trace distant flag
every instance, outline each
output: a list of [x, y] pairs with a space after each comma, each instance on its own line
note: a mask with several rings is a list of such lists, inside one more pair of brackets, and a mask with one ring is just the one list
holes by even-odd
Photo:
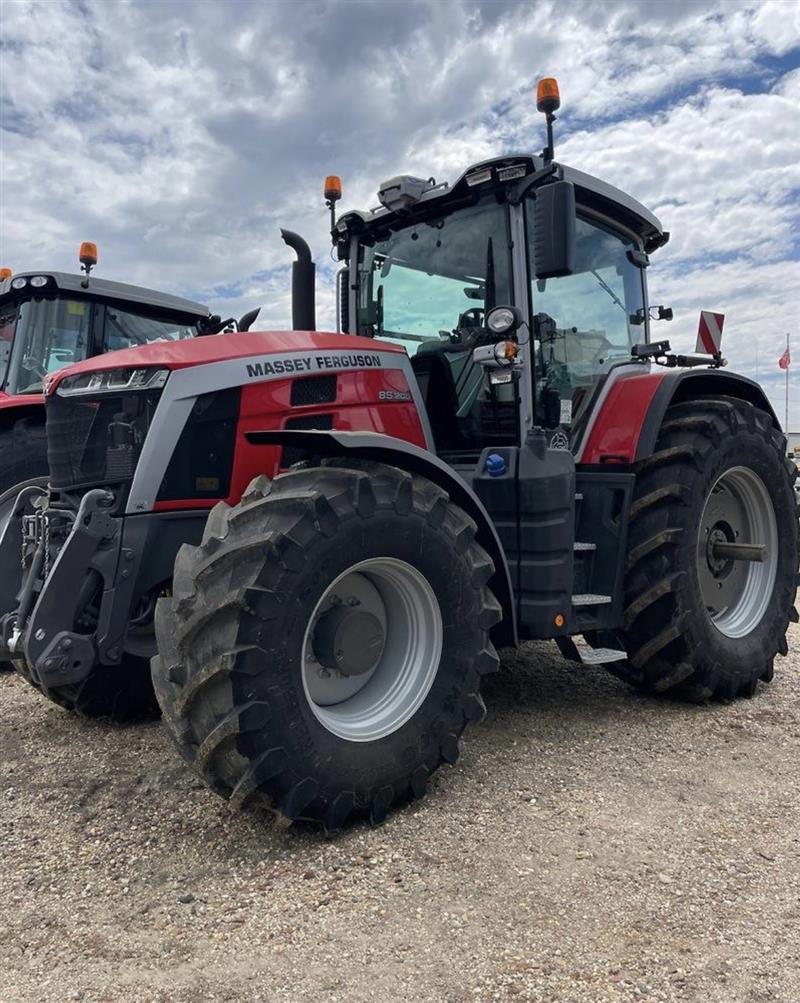
[[701, 311], [695, 352], [704, 353], [715, 356], [720, 353], [722, 333], [725, 315], [709, 311]]
[[788, 370], [791, 362], [790, 357], [790, 352], [788, 346], [778, 361], [779, 368], [783, 370]]

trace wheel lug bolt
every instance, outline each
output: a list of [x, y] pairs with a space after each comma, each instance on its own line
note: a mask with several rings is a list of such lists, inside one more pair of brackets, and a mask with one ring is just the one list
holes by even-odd
[[319, 677], [325, 679], [330, 678], [331, 674], [327, 668], [321, 667], [318, 670]]

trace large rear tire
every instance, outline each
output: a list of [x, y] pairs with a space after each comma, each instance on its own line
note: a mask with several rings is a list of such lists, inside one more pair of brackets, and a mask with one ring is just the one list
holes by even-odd
[[237, 806], [255, 804], [275, 810], [286, 820], [301, 818], [322, 822], [328, 833], [339, 831], [350, 818], [365, 817], [378, 824], [395, 803], [424, 794], [428, 779], [442, 762], [456, 762], [459, 738], [467, 722], [481, 719], [486, 711], [479, 693], [481, 675], [497, 670], [498, 658], [488, 636], [502, 611], [486, 585], [494, 569], [491, 559], [475, 541], [476, 524], [433, 483], [384, 464], [335, 461], [253, 482], [238, 506], [219, 505], [211, 512], [200, 547], [183, 546], [176, 560], [172, 598], [159, 600], [155, 616], [159, 656], [153, 659], [153, 679], [166, 724], [185, 759], [215, 791]]
[[[629, 662], [615, 664], [612, 670], [637, 687], [656, 692], [672, 691], [695, 702], [753, 695], [759, 682], [772, 680], [774, 656], [787, 654], [786, 626], [798, 616], [793, 606], [798, 570], [798, 517], [793, 486], [798, 471], [785, 457], [785, 440], [764, 411], [737, 399], [713, 398], [677, 404], [668, 410], [653, 455], [639, 464], [630, 520], [625, 588], [625, 639]], [[720, 558], [718, 544], [765, 546], [762, 562]]]

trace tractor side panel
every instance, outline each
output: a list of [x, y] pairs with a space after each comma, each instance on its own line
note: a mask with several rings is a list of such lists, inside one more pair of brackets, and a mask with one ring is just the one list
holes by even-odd
[[654, 398], [668, 374], [657, 372], [621, 376], [612, 383], [594, 418], [592, 426], [588, 431], [586, 443], [577, 458], [579, 465], [631, 464], [635, 462], [640, 437]]
[[[230, 504], [236, 504], [253, 478], [261, 474], [271, 477], [303, 457], [301, 451], [285, 447], [256, 445], [247, 440], [247, 432], [276, 429], [357, 431], [376, 432], [426, 448], [424, 431], [405, 374], [399, 370], [354, 370], [343, 372], [250, 383], [242, 388], [229, 494], [225, 500]], [[155, 511], [181, 510], [188, 507], [211, 508], [218, 499], [186, 499], [155, 502]]]

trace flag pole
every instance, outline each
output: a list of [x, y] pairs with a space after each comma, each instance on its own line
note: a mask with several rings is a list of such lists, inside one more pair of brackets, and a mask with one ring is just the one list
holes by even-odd
[[[785, 373], [785, 423], [784, 430], [788, 435], [789, 427], [789, 362], [787, 362]], [[787, 360], [791, 359], [790, 358], [789, 351], [789, 334], [787, 331], [786, 338], [786, 346]]]

